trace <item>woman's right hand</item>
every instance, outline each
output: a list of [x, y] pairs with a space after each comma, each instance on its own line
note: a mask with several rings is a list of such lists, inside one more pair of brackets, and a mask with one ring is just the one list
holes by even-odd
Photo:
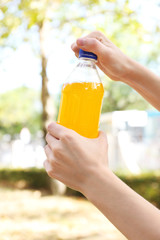
[[73, 43], [71, 47], [77, 57], [78, 57], [80, 48], [83, 50], [95, 53], [97, 55], [98, 59], [97, 66], [109, 77], [113, 80], [119, 81], [123, 81], [128, 75], [130, 71], [131, 65], [132, 67], [131, 61], [132, 60], [128, 57], [103, 34], [98, 31], [96, 31], [91, 33], [84, 37], [80, 38], [74, 43]]
[[152, 72], [148, 69], [127, 56], [116, 46], [106, 37], [100, 31], [96, 31], [91, 33], [84, 37], [80, 38], [74, 43], [73, 43], [71, 47], [77, 57], [78, 57], [80, 48], [83, 50], [95, 53], [97, 55], [98, 59], [97, 65], [110, 79], [123, 82], [133, 88], [141, 95], [151, 104], [160, 111], [160, 77]]

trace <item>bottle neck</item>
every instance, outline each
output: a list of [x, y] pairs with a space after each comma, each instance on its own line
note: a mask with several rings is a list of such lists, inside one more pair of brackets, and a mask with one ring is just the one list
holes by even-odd
[[78, 67], [88, 67], [96, 69], [96, 64], [95, 66], [96, 60], [95, 59], [87, 58], [85, 58], [81, 57], [80, 59], [79, 57], [79, 62], [77, 66]]
[[96, 66], [95, 62], [97, 62], [94, 59], [90, 59], [85, 57], [86, 58], [81, 58], [81, 56], [78, 60], [78, 63], [74, 69], [72, 73], [71, 73], [66, 81], [67, 83], [80, 82], [92, 82], [101, 83], [100, 79]]
[[91, 61], [95, 63], [98, 61], [92, 58], [84, 57], [80, 57], [79, 60]]

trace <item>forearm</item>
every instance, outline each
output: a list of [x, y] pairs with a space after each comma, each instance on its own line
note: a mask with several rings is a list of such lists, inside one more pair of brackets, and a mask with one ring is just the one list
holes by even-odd
[[129, 66], [127, 75], [124, 77], [123, 82], [127, 84], [133, 88], [139, 93], [151, 104], [160, 111], [160, 77], [156, 75], [151, 71], [145, 67], [135, 61], [131, 59], [129, 59]]
[[89, 200], [119, 229], [129, 240], [156, 240], [160, 239], [160, 211], [136, 193], [125, 184], [117, 177], [111, 172], [105, 171], [98, 174], [98, 180], [96, 176], [95, 180], [91, 177], [88, 184], [86, 184], [86, 191], [83, 192]]
[[79, 49], [81, 48], [86, 51], [93, 52], [98, 56], [98, 60], [97, 64], [100, 69], [110, 78], [117, 81], [121, 81], [127, 84], [133, 88], [138, 92], [149, 102], [156, 108], [160, 111], [160, 77], [157, 76], [152, 72], [132, 59], [128, 57], [117, 47], [107, 38], [100, 32], [95, 31], [84, 37], [77, 40], [76, 43], [72, 44], [72, 49], [78, 57]]

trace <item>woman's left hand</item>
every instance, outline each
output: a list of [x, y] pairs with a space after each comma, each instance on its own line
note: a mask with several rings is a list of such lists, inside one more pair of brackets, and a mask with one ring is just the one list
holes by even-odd
[[99, 174], [102, 174], [107, 167], [108, 161], [108, 148], [107, 137], [103, 132], [99, 132], [99, 136], [94, 139], [85, 138], [74, 131], [70, 129], [64, 127], [54, 122], [48, 126], [48, 133], [46, 136], [46, 140], [48, 144], [45, 147], [45, 152], [48, 159], [44, 162], [44, 166], [49, 176], [58, 180], [62, 182], [68, 186], [85, 194], [89, 189]]

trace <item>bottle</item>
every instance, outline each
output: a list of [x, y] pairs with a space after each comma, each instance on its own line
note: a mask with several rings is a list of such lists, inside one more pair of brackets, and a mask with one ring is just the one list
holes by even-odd
[[84, 51], [80, 48], [79, 55], [79, 61], [77, 65], [73, 71], [69, 76], [66, 81], [63, 85], [62, 88], [60, 105], [58, 119], [57, 123], [58, 123], [68, 128], [72, 129], [83, 136], [89, 138], [95, 138], [98, 136], [99, 120], [101, 111], [102, 101], [104, 93], [104, 89], [99, 76], [96, 66], [97, 56], [93, 53]]

